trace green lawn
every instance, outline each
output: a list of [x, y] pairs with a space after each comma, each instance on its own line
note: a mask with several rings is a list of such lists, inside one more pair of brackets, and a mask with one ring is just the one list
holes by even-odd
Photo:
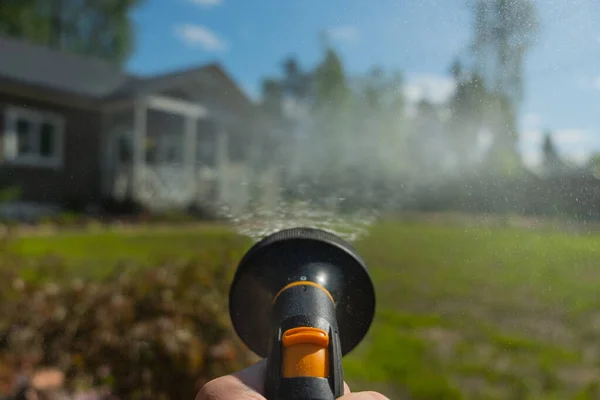
[[58, 257], [64, 260], [73, 275], [101, 277], [111, 272], [116, 265], [140, 266], [159, 263], [183, 261], [204, 256], [211, 252], [227, 252], [229, 257], [238, 258], [242, 256], [247, 246], [251, 243], [250, 239], [233, 234], [229, 228], [221, 225], [206, 225], [192, 228], [175, 229], [119, 230], [83, 234], [77, 233], [68, 233], [52, 236], [28, 237], [10, 241], [7, 246], [10, 251], [29, 260], [34, 266], [36, 260]]
[[598, 398], [593, 392], [600, 371], [600, 236], [576, 236], [556, 232], [501, 228], [470, 228], [435, 225], [390, 223], [378, 224], [357, 246], [369, 264], [377, 286], [378, 314], [368, 340], [346, 359], [346, 374], [355, 381], [386, 385], [391, 382], [401, 383], [416, 399], [466, 398], [501, 399]]
[[[414, 222], [380, 222], [355, 244], [368, 263], [377, 286], [378, 308], [376, 319], [367, 338], [345, 361], [346, 375], [354, 388], [376, 387], [385, 392], [392, 398], [402, 398], [402, 392], [410, 393], [414, 399], [587, 399], [598, 398], [594, 384], [600, 376], [600, 236], [569, 234], [546, 230], [535, 231], [513, 228], [478, 228]], [[100, 275], [121, 259], [141, 264], [176, 258], [189, 258], [213, 251], [225, 251], [234, 259], [241, 256], [250, 242], [217, 225], [190, 230], [155, 233], [105, 233], [24, 238], [8, 245], [13, 252], [35, 258], [49, 253], [66, 257], [73, 273]]]

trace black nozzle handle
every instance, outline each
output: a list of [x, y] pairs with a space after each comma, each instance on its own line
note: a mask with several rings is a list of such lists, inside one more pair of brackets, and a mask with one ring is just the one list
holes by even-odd
[[270, 346], [267, 362], [267, 370], [265, 390], [267, 400], [332, 400], [344, 395], [342, 359], [342, 354], [334, 300], [327, 290], [315, 282], [300, 280], [287, 285], [274, 298]]

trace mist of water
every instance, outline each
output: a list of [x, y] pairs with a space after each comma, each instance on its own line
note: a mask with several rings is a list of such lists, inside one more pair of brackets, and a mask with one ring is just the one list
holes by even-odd
[[356, 241], [368, 232], [368, 228], [376, 218], [375, 214], [360, 213], [342, 215], [334, 210], [314, 207], [308, 202], [299, 202], [293, 203], [280, 201], [278, 207], [274, 209], [266, 207], [262, 209], [235, 215], [229, 213], [228, 218], [239, 234], [249, 237], [257, 241], [266, 236], [280, 230], [299, 227], [309, 227], [322, 229], [335, 234], [349, 241]]
[[[294, 124], [292, 129], [283, 133], [286, 137], [276, 153], [264, 154], [258, 158], [257, 171], [273, 168], [277, 171], [275, 179], [269, 182], [253, 183], [260, 192], [269, 191], [268, 186], [277, 195], [268, 199], [255, 200], [251, 207], [238, 211], [226, 210], [224, 214], [238, 232], [256, 240], [282, 229], [302, 226], [324, 229], [350, 241], [355, 241], [367, 234], [372, 223], [388, 213], [399, 208], [409, 201], [413, 190], [420, 185], [432, 184], [444, 179], [449, 169], [442, 161], [445, 146], [441, 136], [439, 123], [418, 126], [421, 143], [419, 150], [415, 150], [410, 141], [415, 129], [402, 113], [389, 113], [380, 115], [325, 109], [319, 113]], [[269, 167], [262, 164], [266, 160], [270, 160]]]
[[[260, 191], [271, 185], [277, 195], [266, 201], [255, 201], [249, 209], [228, 213], [227, 217], [240, 233], [258, 239], [269, 233], [288, 227], [307, 226], [325, 229], [351, 240], [356, 240], [366, 233], [373, 221], [423, 200], [423, 194], [446, 190], [449, 181], [487, 180], [486, 158], [497, 150], [493, 149], [493, 137], [509, 140], [515, 132], [510, 132], [505, 114], [493, 99], [483, 96], [476, 91], [470, 80], [464, 86], [473, 93], [466, 95], [469, 107], [452, 110], [454, 92], [444, 101], [407, 104], [398, 100], [397, 88], [383, 86], [375, 106], [357, 90], [349, 101], [320, 104], [315, 108], [310, 99], [305, 103], [286, 102], [286, 128], [276, 133], [276, 151], [271, 147], [256, 155], [254, 162], [257, 176], [266, 169], [275, 169], [277, 177], [269, 182], [253, 183]], [[510, 154], [510, 142], [504, 146]], [[418, 192], [421, 200], [414, 200]], [[454, 88], [458, 92], [458, 81]]]

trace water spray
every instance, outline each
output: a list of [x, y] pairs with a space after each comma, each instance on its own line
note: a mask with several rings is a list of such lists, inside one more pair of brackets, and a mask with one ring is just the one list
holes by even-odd
[[244, 343], [259, 356], [267, 359], [265, 390], [267, 400], [331, 400], [344, 395], [342, 358], [357, 346], [368, 332], [375, 312], [375, 295], [373, 283], [363, 261], [350, 244], [334, 234], [316, 228], [293, 228], [279, 231], [266, 237], [254, 245], [244, 256], [239, 264], [230, 288], [229, 306], [230, 316], [235, 330]]

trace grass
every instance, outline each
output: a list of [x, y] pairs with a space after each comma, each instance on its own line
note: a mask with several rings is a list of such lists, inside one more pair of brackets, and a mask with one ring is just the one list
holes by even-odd
[[[593, 234], [571, 234], [554, 230], [528, 230], [519, 228], [420, 223], [414, 220], [405, 222], [389, 221], [378, 223], [355, 245], [368, 264], [377, 288], [378, 309], [375, 321], [366, 339], [344, 360], [346, 376], [354, 389], [379, 388], [393, 398], [436, 399], [594, 399], [600, 395], [596, 386], [600, 372], [600, 236]], [[248, 239], [237, 237], [224, 227], [208, 226], [186, 231], [122, 233], [118, 232], [22, 238], [8, 245], [12, 252], [34, 259], [50, 253], [66, 258], [74, 273], [101, 275], [109, 265], [124, 259], [141, 264], [176, 258], [188, 258], [215, 248], [229, 248], [234, 258], [242, 255], [250, 243]]]
[[372, 228], [370, 235], [355, 244], [370, 266], [378, 294], [378, 314], [368, 338], [346, 361], [348, 378], [365, 388], [373, 381], [396, 382], [418, 399], [465, 398], [506, 398], [521, 399], [544, 398], [595, 398], [599, 395], [590, 388], [595, 383], [600, 359], [597, 337], [600, 333], [600, 299], [597, 295], [600, 282], [600, 235], [575, 235], [554, 231], [493, 227], [469, 227], [412, 223], [400, 224], [392, 221], [380, 223]]
[[180, 229], [118, 230], [83, 234], [79, 233], [67, 233], [50, 236], [32, 236], [10, 241], [6, 246], [11, 253], [33, 260], [50, 257], [58, 257], [64, 260], [73, 275], [101, 277], [111, 272], [116, 264], [144, 265], [192, 259], [202, 253], [214, 251], [225, 251], [234, 252], [233, 256], [241, 257], [250, 240], [233, 234], [229, 228], [221, 225], [202, 225], [197, 227]]

